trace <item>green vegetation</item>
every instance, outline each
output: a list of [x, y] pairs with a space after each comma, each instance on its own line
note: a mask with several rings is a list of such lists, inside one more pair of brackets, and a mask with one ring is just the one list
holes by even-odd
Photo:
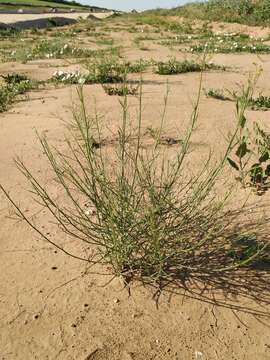
[[52, 8], [60, 9], [65, 10], [73, 9], [79, 11], [89, 11], [89, 9], [98, 10], [103, 10], [103, 8], [94, 7], [80, 4], [80, 3], [75, 1], [55, 0], [49, 1], [51, 0], [1, 0], [0, 6], [0, 10], [15, 9], [26, 9], [30, 7], [33, 8], [33, 7], [42, 9], [47, 8], [47, 9]]
[[4, 111], [8, 110], [9, 106], [15, 101], [18, 95], [22, 95], [31, 90], [37, 88], [38, 83], [29, 79], [25, 75], [17, 74], [9, 74], [6, 76], [1, 75], [4, 81], [0, 84], [0, 112], [4, 112]]
[[106, 94], [107, 94], [110, 96], [116, 96], [114, 95], [121, 96], [134, 95], [138, 95], [138, 86], [132, 86], [131, 84], [125, 83], [126, 84], [107, 85], [103, 85], [103, 88]]
[[166, 62], [158, 62], [157, 64], [156, 73], [162, 75], [170, 75], [183, 73], [192, 72], [199, 72], [205, 70], [225, 70], [225, 67], [217, 65], [210, 63], [197, 63], [193, 61], [189, 61], [187, 60], [180, 62], [182, 61], [178, 61], [175, 59], [171, 59]]
[[270, 0], [260, 0], [256, 1], [252, 0], [210, 0], [203, 2], [195, 2], [178, 7], [171, 10], [159, 10], [148, 12], [148, 17], [160, 15], [184, 16], [193, 19], [199, 19], [213, 21], [236, 22], [252, 25], [266, 25], [270, 23]]
[[[101, 263], [115, 276], [120, 276], [127, 285], [133, 278], [157, 286], [160, 290], [163, 285], [176, 281], [181, 281], [197, 274], [202, 278], [208, 274], [218, 274], [245, 266], [264, 253], [268, 244], [257, 238], [253, 231], [240, 233], [236, 217], [225, 211], [224, 207], [227, 194], [216, 196], [216, 185], [239, 132], [243, 130], [246, 106], [249, 102], [250, 91], [245, 92], [237, 107], [237, 127], [219, 164], [210, 167], [209, 158], [196, 175], [193, 168], [190, 174], [186, 165], [192, 134], [197, 125], [200, 91], [192, 112], [189, 125], [172, 159], [159, 144], [165, 118], [161, 118], [158, 134], [147, 149], [143, 146], [143, 121], [142, 88], [140, 92], [136, 132], [129, 121], [127, 96], [121, 103], [122, 110], [119, 116], [121, 123], [116, 133], [115, 144], [109, 158], [104, 147], [106, 143], [103, 138], [98, 114], [89, 115], [86, 111], [82, 88], [77, 88], [81, 107], [74, 112], [74, 122], [71, 127], [71, 141], [65, 138], [69, 156], [50, 145], [45, 137], [39, 137], [43, 151], [54, 174], [54, 179], [61, 197], [55, 197], [43, 183], [32, 172], [22, 160], [16, 160], [16, 164], [29, 183], [32, 192], [44, 211], [54, 217], [59, 229], [65, 234], [64, 239], [70, 238], [83, 246], [81, 254], [71, 252], [47, 235], [48, 230], [32, 221], [31, 216], [17, 205], [6, 190], [0, 185], [1, 189], [16, 209], [16, 213], [47, 241], [74, 258], [94, 264]], [[239, 233], [232, 237], [234, 224]], [[85, 249], [91, 245], [91, 255], [87, 254]], [[165, 99], [164, 115], [168, 100], [168, 94]], [[244, 237], [253, 241], [243, 241]]]
[[[214, 98], [219, 100], [240, 101], [241, 101], [241, 97], [242, 95], [235, 91], [231, 91], [227, 90], [225, 91], [221, 89], [215, 89], [211, 88], [206, 91], [206, 96]], [[265, 111], [270, 109], [270, 97], [261, 94], [257, 97], [250, 97], [248, 106], [253, 110], [265, 110]], [[229, 94], [227, 96], [225, 92]]]
[[110, 48], [97, 50], [93, 50], [88, 48], [81, 48], [66, 42], [65, 39], [58, 39], [42, 40], [36, 41], [34, 45], [30, 42], [25, 43], [25, 46], [17, 48], [16, 50], [6, 50], [2, 56], [4, 57], [4, 61], [10, 61], [14, 60], [24, 62], [37, 59], [51, 59], [74, 58], [93, 58], [103, 56], [106, 54], [110, 54], [117, 53], [119, 49], [117, 48]]
[[270, 97], [268, 96], [260, 95], [256, 98], [253, 98], [251, 101], [251, 106], [253, 110], [266, 110], [270, 109]]

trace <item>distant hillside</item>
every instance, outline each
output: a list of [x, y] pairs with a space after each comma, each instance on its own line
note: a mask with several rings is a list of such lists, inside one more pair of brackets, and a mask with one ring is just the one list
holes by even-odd
[[202, 1], [191, 3], [169, 10], [157, 10], [156, 12], [162, 15], [175, 15], [206, 20], [232, 22], [236, 22], [253, 25], [270, 25], [270, 0], [211, 0], [207, 1]]
[[49, 0], [0, 0], [0, 11], [15, 11], [19, 9], [23, 9], [27, 11], [28, 10], [47, 11], [52, 8], [57, 9], [61, 11], [73, 9], [77, 11], [107, 11], [107, 9], [94, 6], [89, 6], [83, 5], [76, 1], [56, 0], [51, 1]]

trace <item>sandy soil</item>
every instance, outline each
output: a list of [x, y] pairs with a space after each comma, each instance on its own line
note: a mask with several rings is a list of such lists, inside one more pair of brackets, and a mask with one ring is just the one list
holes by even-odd
[[[220, 283], [213, 293], [194, 286], [187, 291], [179, 290], [179, 294], [162, 293], [157, 306], [153, 298], [153, 291], [138, 284], [131, 285], [131, 297], [118, 278], [106, 285], [110, 277], [97, 274], [105, 269], [88, 270], [84, 264], [67, 257], [42, 240], [23, 223], [13, 221], [8, 218], [10, 206], [0, 192], [0, 328], [0, 360], [54, 360], [193, 360], [270, 360], [269, 303], [269, 276], [264, 274], [243, 284], [237, 283], [230, 286]], [[31, 92], [27, 101], [18, 102], [7, 112], [0, 115], [0, 181], [31, 214], [35, 213], [36, 205], [25, 194], [25, 181], [14, 166], [13, 157], [17, 154], [50, 186], [50, 174], [35, 134], [35, 129], [46, 135], [52, 143], [61, 147], [64, 133], [63, 122], [72, 118], [71, 104], [77, 102], [75, 87], [68, 86]], [[210, 147], [218, 148], [221, 153], [225, 146], [225, 136], [235, 123], [235, 110], [233, 102], [220, 102], [202, 95], [199, 124], [193, 138], [196, 152], [194, 167], [198, 166]], [[203, 75], [204, 88], [216, 87], [235, 88], [246, 80], [248, 72], [254, 69], [254, 62], [260, 63], [264, 70], [257, 90], [269, 94], [270, 54], [259, 58], [255, 55], [217, 55], [212, 59], [216, 63], [230, 66], [231, 70], [224, 72], [208, 72]], [[192, 101], [198, 89], [199, 75], [191, 73], [169, 77], [170, 94], [165, 131], [167, 135], [173, 136], [187, 124], [192, 108]], [[158, 126], [167, 79], [149, 71], [144, 74], [144, 126]], [[100, 85], [87, 85], [84, 90], [88, 110], [92, 111], [95, 97], [100, 113], [105, 115], [104, 122], [111, 131], [116, 130], [119, 118], [119, 98], [107, 96]], [[23, 72], [36, 79], [48, 79], [63, 61], [42, 60], [25, 64], [13, 63], [0, 64], [0, 73], [5, 74], [11, 71]], [[142, 58], [164, 59], [172, 55], [182, 59], [191, 56], [162, 47], [149, 45], [149, 51], [142, 51], [133, 47], [130, 34], [118, 33], [113, 36], [122, 40], [126, 57], [132, 60]], [[248, 111], [249, 121], [258, 120], [269, 125], [270, 112], [258, 112]], [[249, 205], [269, 203], [270, 195], [268, 191], [262, 199], [250, 194]], [[248, 191], [238, 188], [232, 202], [235, 206], [247, 196]], [[59, 241], [64, 241], [55, 227], [49, 225], [48, 236]], [[47, 225], [48, 220], [41, 211], [35, 215], [38, 222]], [[136, 115], [137, 99], [130, 98], [130, 109], [132, 114]], [[72, 249], [80, 251], [80, 244], [70, 243]], [[229, 170], [223, 177], [233, 179], [233, 172]], [[56, 195], [58, 189], [52, 188]]]

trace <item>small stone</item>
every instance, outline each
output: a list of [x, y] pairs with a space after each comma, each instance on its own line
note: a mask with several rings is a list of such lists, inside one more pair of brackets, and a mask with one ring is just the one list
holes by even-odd
[[39, 318], [39, 314], [36, 314], [34, 317], [34, 319], [38, 319]]
[[112, 301], [116, 304], [120, 302], [121, 301], [117, 298], [116, 298]]
[[54, 266], [50, 269], [55, 270], [57, 270], [57, 268], [58, 267]]
[[199, 351], [195, 351], [195, 358], [197, 359], [203, 357], [203, 353]]
[[78, 326], [76, 324], [72, 324], [71, 327], [76, 328]]

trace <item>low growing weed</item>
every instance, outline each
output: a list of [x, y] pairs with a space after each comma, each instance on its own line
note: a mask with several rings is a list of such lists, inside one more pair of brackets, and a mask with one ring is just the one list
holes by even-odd
[[15, 73], [14, 74], [2, 75], [3, 81], [0, 85], [0, 112], [4, 112], [4, 111], [8, 110], [9, 106], [15, 101], [18, 95], [22, 95], [29, 91], [38, 88], [38, 82], [33, 81], [28, 78], [24, 75]]
[[211, 63], [205, 64], [187, 60], [183, 61], [178, 61], [175, 59], [171, 59], [166, 62], [158, 62], [157, 64], [156, 73], [162, 75], [170, 75], [183, 73], [192, 72], [200, 72], [204, 70], [211, 70], [209, 69], [218, 70], [225, 70], [225, 67], [217, 65]]
[[138, 95], [138, 86], [133, 86], [127, 83], [123, 84], [111, 85], [103, 85], [103, 88], [107, 95], [111, 96], [115, 95], [119, 96], [136, 95]]
[[[252, 82], [250, 81], [248, 86], [243, 94], [237, 98], [237, 110], [239, 121], [239, 129], [234, 146], [235, 150], [234, 158], [228, 158], [229, 163], [238, 173], [237, 181], [238, 179], [244, 187], [250, 186], [256, 191], [258, 195], [262, 195], [270, 186], [270, 135], [260, 128], [258, 124], [254, 123], [254, 135], [252, 134], [247, 125], [247, 119], [242, 111], [243, 107], [249, 107], [252, 102], [253, 104], [253, 90], [254, 86]], [[251, 81], [257, 81], [256, 78]]]

